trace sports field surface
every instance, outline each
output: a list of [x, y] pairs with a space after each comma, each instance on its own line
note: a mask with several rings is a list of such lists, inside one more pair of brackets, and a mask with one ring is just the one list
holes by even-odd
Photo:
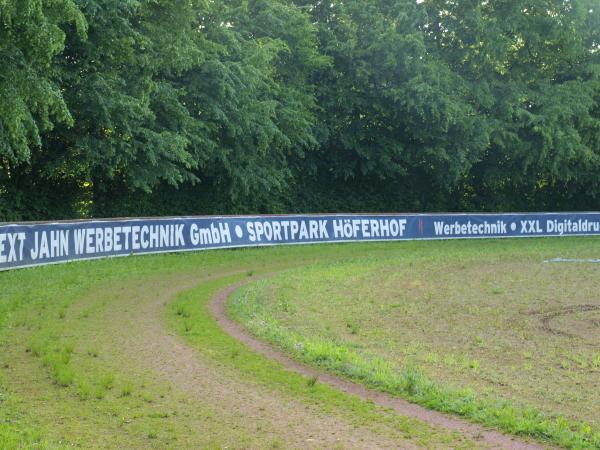
[[514, 446], [590, 448], [600, 447], [600, 263], [544, 263], [551, 258], [597, 258], [600, 253], [600, 238], [557, 238], [298, 246], [132, 257], [83, 262], [0, 273], [0, 448], [92, 448], [486, 448], [492, 444], [482, 437], [416, 419], [342, 391], [314, 377], [298, 374], [254, 351], [222, 329], [209, 308], [216, 295], [229, 287], [243, 282], [228, 301], [229, 314], [254, 334], [299, 362], [377, 390], [519, 438]]

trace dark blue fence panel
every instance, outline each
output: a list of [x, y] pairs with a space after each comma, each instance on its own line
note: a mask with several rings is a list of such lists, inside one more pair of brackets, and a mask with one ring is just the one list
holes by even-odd
[[47, 223], [25, 223], [0, 225], [0, 270], [101, 257], [253, 246], [361, 241], [381, 241], [433, 239], [481, 238], [584, 235], [600, 235], [600, 213], [595, 212], [579, 213], [489, 214], [383, 214], [307, 215], [210, 217], [191, 217], [105, 220]]

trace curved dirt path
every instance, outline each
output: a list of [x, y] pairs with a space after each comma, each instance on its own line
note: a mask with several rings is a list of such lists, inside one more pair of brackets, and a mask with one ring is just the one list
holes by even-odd
[[222, 290], [210, 300], [209, 308], [219, 324], [226, 332], [255, 351], [282, 364], [287, 369], [301, 374], [308, 377], [317, 377], [320, 382], [325, 383], [335, 388], [393, 410], [401, 415], [417, 419], [436, 427], [442, 427], [450, 431], [458, 432], [493, 448], [517, 450], [528, 450], [550, 448], [534, 442], [527, 442], [475, 424], [439, 412], [433, 411], [394, 396], [367, 388], [363, 385], [346, 380], [297, 362], [272, 346], [257, 339], [246, 331], [242, 326], [229, 318], [226, 309], [226, 304], [229, 297], [234, 291], [249, 281], [244, 281], [228, 287]]
[[[224, 269], [210, 272], [204, 267], [198, 267], [183, 273], [172, 273], [149, 278], [134, 278], [96, 289], [70, 306], [64, 319], [64, 337], [77, 339], [77, 361], [87, 361], [115, 374], [119, 381], [127, 378], [133, 382], [134, 394], [122, 403], [115, 399], [110, 409], [111, 420], [107, 421], [99, 417], [93, 403], [83, 403], [70, 391], [47, 384], [47, 373], [39, 367], [39, 361], [25, 354], [26, 339], [20, 339], [12, 346], [11, 373], [15, 382], [12, 386], [24, 396], [37, 417], [53, 425], [55, 437], [80, 437], [84, 449], [93, 441], [96, 448], [292, 448], [397, 449], [432, 448], [541, 448], [537, 446], [516, 446], [521, 443], [501, 435], [502, 440], [492, 440], [487, 432], [476, 426], [448, 426], [448, 421], [434, 421], [429, 414], [419, 416], [420, 408], [395, 399], [319, 373], [320, 381], [376, 403], [375, 418], [369, 422], [351, 410], [333, 410], [322, 403], [278, 388], [241, 374], [234, 366], [212, 358], [210, 345], [191, 346], [174, 332], [169, 332], [165, 322], [165, 307], [181, 292], [240, 273]], [[154, 423], [161, 435], [160, 443], [149, 438], [145, 423], [156, 420], [139, 416], [136, 403], [152, 402], [152, 411], [169, 412], [169, 418]], [[218, 322], [235, 337], [244, 340], [245, 333], [240, 328], [237, 335], [232, 332], [236, 326], [227, 319], [223, 308], [228, 295], [238, 284], [220, 292], [209, 306], [213, 312], [217, 309]], [[252, 349], [281, 361], [286, 368], [310, 375], [317, 372], [296, 364], [273, 351], [265, 353], [261, 348], [269, 348], [245, 335]], [[187, 432], [173, 436], [168, 427], [175, 422]], [[46, 395], [56, 407], [35, 408]], [[92, 347], [99, 355], [92, 358], [84, 352]], [[49, 392], [32, 390], [30, 386], [48, 387]], [[148, 401], [141, 395], [145, 392], [152, 393]], [[29, 329], [20, 328], [24, 338]]]
[[[402, 438], [402, 434], [392, 429], [386, 431], [370, 429], [363, 425], [358, 425], [343, 415], [327, 413], [316, 405], [309, 405], [262, 385], [242, 379], [231, 369], [204, 359], [196, 350], [185, 343], [180, 337], [166, 332], [163, 315], [165, 306], [177, 293], [189, 288], [230, 275], [230, 273], [209, 277], [183, 277], [151, 282], [131, 289], [109, 310], [103, 320], [110, 324], [107, 330], [122, 354], [127, 355], [129, 362], [154, 374], [160, 382], [169, 384], [176, 390], [183, 390], [189, 408], [193, 408], [195, 404], [208, 404], [221, 415], [221, 426], [226, 427], [231, 423], [242, 424], [250, 435], [261, 434], [269, 439], [284, 441], [283, 448], [354, 448], [358, 449], [401, 448], [421, 448], [415, 441]], [[234, 437], [229, 448], [240, 448]], [[241, 448], [257, 448], [256, 444], [244, 444]]]
[[[191, 346], [165, 323], [165, 307], [181, 292], [215, 282], [224, 287], [233, 273], [227, 269], [214, 271], [198, 267], [189, 271], [123, 280], [94, 289], [69, 306], [53, 331], [61, 338], [73, 340], [75, 348], [72, 364], [81, 376], [88, 369], [98, 376], [113, 372], [116, 380], [114, 389], [102, 400], [81, 401], [74, 388], [60, 388], [50, 381], [46, 370], [40, 370], [40, 361], [26, 352], [30, 329], [24, 325], [11, 334], [7, 353], [0, 352], [0, 363], [7, 357], [10, 362], [10, 385], [10, 389], [20, 396], [21, 408], [31, 412], [31, 423], [49, 423], [48, 439], [66, 441], [82, 448], [229, 448], [342, 449], [488, 448], [486, 443], [409, 418], [382, 407], [355, 402], [356, 410], [331, 407], [327, 399], [281, 388], [243, 373], [234, 365], [213, 356], [214, 349], [210, 340]], [[119, 395], [120, 389], [128, 380], [133, 390], [128, 396]]]

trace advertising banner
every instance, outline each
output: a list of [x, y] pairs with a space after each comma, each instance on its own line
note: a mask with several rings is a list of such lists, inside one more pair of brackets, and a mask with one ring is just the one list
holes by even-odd
[[387, 241], [433, 239], [482, 238], [600, 235], [600, 212], [578, 213], [442, 214], [340, 214], [261, 216], [217, 216], [98, 220], [46, 223], [21, 223], [0, 225], [0, 270], [103, 257], [227, 248], [277, 245], [366, 241]]

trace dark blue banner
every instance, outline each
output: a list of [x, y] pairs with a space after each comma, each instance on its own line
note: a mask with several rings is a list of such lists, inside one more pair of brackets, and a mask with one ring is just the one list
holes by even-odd
[[580, 213], [494, 214], [393, 214], [249, 216], [221, 217], [197, 217], [103, 220], [48, 223], [29, 223], [0, 225], [0, 270], [101, 257], [253, 246], [363, 241], [383, 241], [433, 239], [480, 238], [593, 235], [600, 234], [600, 212]]

